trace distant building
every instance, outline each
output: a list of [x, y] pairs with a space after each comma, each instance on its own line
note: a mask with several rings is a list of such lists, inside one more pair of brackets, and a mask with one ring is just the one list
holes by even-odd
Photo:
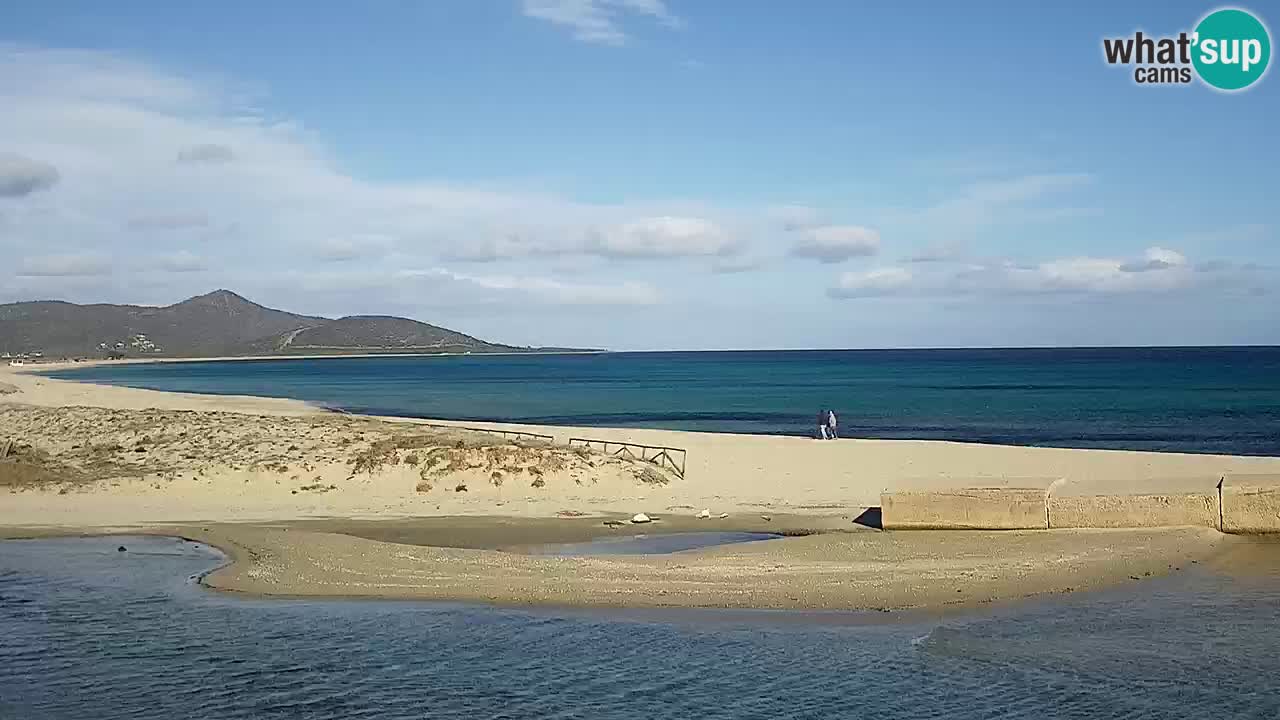
[[155, 344], [147, 338], [146, 334], [136, 334], [130, 337], [129, 346], [143, 352], [155, 352]]

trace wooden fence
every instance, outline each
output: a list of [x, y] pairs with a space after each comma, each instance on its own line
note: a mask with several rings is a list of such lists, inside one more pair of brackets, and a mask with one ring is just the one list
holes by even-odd
[[552, 435], [510, 430], [504, 430], [480, 427], [419, 422], [414, 424], [422, 425], [438, 429], [469, 431], [496, 434], [508, 438], [554, 442], [555, 438]]
[[[664, 446], [658, 446], [575, 437], [570, 437], [567, 442], [569, 447], [581, 447], [600, 451], [606, 454], [631, 458], [649, 462], [671, 471], [681, 479], [685, 479], [687, 456], [686, 449]], [[417, 421], [415, 424], [438, 429], [490, 433], [499, 435], [507, 438], [542, 441], [554, 444], [556, 438], [552, 435], [511, 430], [506, 430], [460, 425], [450, 425]], [[338, 413], [351, 414], [340, 409], [334, 408]]]
[[578, 446], [594, 450], [599, 450], [605, 454], [627, 457], [647, 461], [671, 470], [681, 479], [685, 479], [687, 453], [685, 449], [663, 446], [657, 446], [584, 438], [569, 438], [568, 443], [570, 447]]

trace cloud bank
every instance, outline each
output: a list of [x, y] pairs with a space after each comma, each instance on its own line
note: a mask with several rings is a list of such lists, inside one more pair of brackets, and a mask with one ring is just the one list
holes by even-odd
[[670, 12], [663, 0], [523, 0], [522, 9], [526, 16], [568, 29], [577, 40], [588, 43], [618, 46], [627, 43], [628, 37], [622, 26], [629, 16], [647, 17], [669, 27], [678, 28], [683, 26], [683, 21]]
[[846, 299], [880, 296], [974, 297], [1010, 295], [1069, 295], [1076, 294], [1107, 295], [1163, 293], [1200, 290], [1236, 291], [1253, 286], [1264, 280], [1262, 269], [1219, 262], [1204, 263], [1193, 266], [1182, 253], [1153, 245], [1134, 258], [1072, 257], [1029, 263], [1000, 260], [963, 264], [958, 269], [933, 272], [915, 272], [905, 267], [886, 267], [868, 271], [842, 274], [828, 291], [829, 296]]
[[791, 254], [797, 257], [813, 259], [823, 263], [839, 263], [855, 257], [864, 257], [877, 254], [880, 249], [880, 236], [876, 230], [859, 226], [823, 226], [804, 230], [802, 238], [793, 245]]

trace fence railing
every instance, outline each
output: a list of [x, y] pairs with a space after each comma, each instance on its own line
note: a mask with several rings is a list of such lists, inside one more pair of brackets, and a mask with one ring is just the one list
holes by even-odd
[[[683, 480], [686, 472], [687, 454], [686, 449], [664, 446], [658, 446], [575, 437], [570, 437], [567, 442], [569, 447], [584, 447], [588, 449], [597, 449], [605, 454], [627, 457], [649, 462], [670, 470]], [[439, 429], [490, 433], [509, 438], [543, 441], [554, 444], [556, 438], [552, 435], [528, 432], [459, 425], [451, 425], [418, 421], [414, 424]], [[341, 414], [351, 414], [343, 410], [332, 408]]]
[[488, 433], [500, 435], [507, 438], [538, 440], [554, 442], [555, 438], [551, 435], [511, 430], [504, 430], [471, 426], [454, 425], [420, 422], [416, 424], [439, 429], [446, 429]]
[[687, 451], [680, 448], [584, 438], [568, 438], [569, 447], [579, 446], [594, 450], [598, 449], [605, 454], [628, 457], [653, 463], [661, 467], [669, 469], [681, 479], [685, 479]]

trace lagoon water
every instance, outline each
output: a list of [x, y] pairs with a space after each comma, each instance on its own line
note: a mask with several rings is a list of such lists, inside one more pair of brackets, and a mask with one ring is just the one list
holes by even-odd
[[1280, 456], [1280, 347], [1248, 348], [1164, 348], [691, 352], [319, 359], [97, 366], [56, 372], [56, 377], [165, 390], [288, 397], [364, 413], [464, 420], [493, 420], [579, 426], [642, 427], [708, 431], [808, 435], [820, 408], [836, 409], [846, 435], [886, 438], [942, 439], [1009, 444]]
[[1280, 544], [1263, 549], [1271, 571], [1254, 576], [1229, 577], [1201, 568], [1102, 592], [1028, 601], [942, 617], [844, 613], [526, 610], [410, 602], [247, 599], [206, 591], [191, 579], [223, 561], [213, 549], [176, 539], [127, 537], [10, 541], [0, 543], [0, 718], [30, 720], [361, 718], [637, 718], [958, 718], [1276, 718], [1280, 710]]

